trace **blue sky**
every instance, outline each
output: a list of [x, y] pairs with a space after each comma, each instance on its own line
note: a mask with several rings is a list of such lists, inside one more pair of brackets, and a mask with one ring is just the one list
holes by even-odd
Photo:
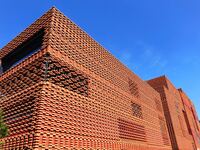
[[183, 89], [194, 102], [199, 115], [200, 117], [200, 8], [200, 0], [140, 0], [34, 0], [30, 1], [24, 0], [7, 0], [0, 2], [0, 46], [1, 48], [51, 7], [55, 6], [71, 19], [108, 50], [115, 56], [144, 80], [150, 79], [164, 74], [168, 76], [171, 81], [178, 87], [182, 87]]

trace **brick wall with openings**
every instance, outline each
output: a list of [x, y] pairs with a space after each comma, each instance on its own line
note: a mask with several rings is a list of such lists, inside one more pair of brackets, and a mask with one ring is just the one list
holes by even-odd
[[[14, 140], [9, 140], [12, 136], [11, 132], [9, 136], [4, 139], [5, 141], [4, 149], [18, 149], [28, 147], [34, 149], [107, 149], [120, 150], [124, 149], [131, 150], [135, 149], [142, 150], [170, 150], [171, 146], [162, 108], [160, 107], [161, 101], [159, 93], [127, 68], [121, 63], [99, 44], [95, 41], [76, 25], [56, 9], [52, 8], [39, 19], [0, 50], [0, 58], [2, 59], [25, 41], [32, 37], [35, 33], [43, 29], [45, 33], [43, 38], [41, 49], [21, 62], [17, 65], [9, 69], [0, 76], [0, 89], [2, 93], [1, 99], [7, 99], [7, 102], [14, 100], [18, 109], [15, 108], [17, 117], [25, 114], [27, 105], [30, 105], [30, 111], [27, 116], [35, 115], [36, 121], [34, 121], [33, 130], [27, 133], [35, 136], [30, 145], [26, 142], [28, 137], [20, 138], [22, 134], [26, 134], [23, 130], [17, 131]], [[42, 86], [39, 92], [39, 100], [30, 89], [38, 84]], [[26, 95], [24, 101], [16, 95], [20, 92]], [[9, 116], [10, 111], [5, 111], [5, 116]], [[13, 124], [6, 120], [11, 129]], [[28, 104], [21, 105], [23, 102]]]

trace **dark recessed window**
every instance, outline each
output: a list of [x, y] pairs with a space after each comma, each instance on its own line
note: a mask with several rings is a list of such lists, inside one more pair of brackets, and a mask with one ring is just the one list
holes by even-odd
[[142, 119], [143, 117], [142, 111], [142, 107], [138, 104], [134, 103], [131, 104], [133, 116], [137, 117]]
[[20, 45], [9, 53], [4, 57], [2, 59], [2, 64], [1, 69], [2, 67], [2, 72], [4, 72], [15, 66], [31, 55], [36, 52], [40, 49], [41, 49], [42, 44], [44, 35], [44, 29], [42, 29]]
[[83, 73], [72, 66], [66, 64], [66, 63], [64, 64], [53, 58], [49, 58], [48, 65], [49, 66], [47, 70], [48, 77], [48, 81], [60, 86], [64, 88], [87, 97], [88, 96], [89, 84], [89, 78]]
[[129, 82], [127, 83], [129, 83], [129, 87], [130, 93], [136, 97], [137, 98], [139, 98], [140, 97], [138, 85], [137, 83], [130, 79], [129, 78]]

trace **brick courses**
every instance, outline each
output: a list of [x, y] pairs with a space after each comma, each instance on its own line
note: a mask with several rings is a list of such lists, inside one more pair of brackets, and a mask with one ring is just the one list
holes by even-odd
[[199, 124], [198, 126], [199, 121], [195, 108], [192, 102], [182, 89], [178, 89], [179, 92], [183, 103], [184, 108], [184, 112], [188, 119], [188, 126], [190, 127], [191, 133], [192, 134], [195, 145], [195, 147], [200, 149], [200, 131]]
[[163, 76], [147, 81], [152, 87], [160, 93], [163, 106], [166, 120], [170, 137], [172, 147], [174, 150], [178, 149], [179, 150], [191, 150], [199, 148], [200, 140], [199, 135], [199, 128], [197, 127], [198, 123], [198, 117], [197, 117], [195, 109], [192, 103], [186, 95], [181, 89], [176, 89], [174, 85], [168, 80], [166, 76]]
[[[0, 50], [0, 59], [2, 60], [26, 41], [31, 39], [35, 34], [42, 30], [44, 32], [41, 49], [15, 66], [2, 73], [0, 77], [0, 107], [4, 110], [5, 116], [5, 120], [10, 129], [9, 136], [3, 139], [5, 143], [2, 149], [87, 149], [140, 150], [172, 150], [164, 113], [160, 96], [158, 92], [123, 65], [106, 50], [55, 8], [52, 8], [34, 23], [26, 29], [4, 47]], [[190, 143], [188, 139], [185, 144], [189, 143], [188, 148], [190, 148]]]

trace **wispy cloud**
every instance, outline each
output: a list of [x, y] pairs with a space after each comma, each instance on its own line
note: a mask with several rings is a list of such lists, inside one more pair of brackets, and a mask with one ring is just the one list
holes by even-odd
[[147, 44], [140, 42], [132, 46], [134, 48], [120, 49], [118, 52], [118, 58], [121, 61], [129, 68], [134, 72], [140, 76], [145, 79], [148, 79], [152, 77], [161, 75], [165, 73], [168, 67], [168, 62], [164, 56], [165, 55], [161, 53], [162, 51], [147, 45]]
[[124, 64], [130, 69], [134, 72], [140, 76], [144, 79], [148, 79], [153, 77], [161, 75], [166, 74], [170, 62], [167, 61], [166, 57], [162, 52], [164, 51], [157, 49], [157, 48], [144, 43], [144, 42], [139, 41], [141, 42], [136, 42], [131, 45], [128, 45], [125, 49], [125, 47], [118, 48], [120, 47], [114, 47], [113, 44], [110, 44], [109, 49], [113, 51], [110, 52], [112, 53]]
[[160, 53], [161, 51], [162, 50], [158, 50], [151, 47], [150, 49], [146, 44], [145, 46], [143, 43], [143, 47], [142, 51], [143, 50], [141, 54], [142, 55], [144, 56], [143, 60], [144, 59], [143, 63], [144, 61], [144, 65], [145, 65], [151, 68], [157, 67], [161, 68], [165, 68], [166, 67], [168, 62], [167, 62], [163, 56], [164, 55]]
[[[151, 47], [144, 44], [143, 42], [142, 46], [140, 42], [140, 46], [131, 50], [130, 49], [121, 51], [120, 59], [127, 65], [133, 64], [136, 68], [141, 67], [152, 69], [152, 68], [159, 67], [160, 69], [164, 69], [167, 65], [168, 63], [166, 59], [164, 58], [163, 54], [159, 53], [161, 52]], [[140, 66], [135, 66], [135, 65], [139, 65]], [[140, 68], [142, 69], [144, 68]]]

